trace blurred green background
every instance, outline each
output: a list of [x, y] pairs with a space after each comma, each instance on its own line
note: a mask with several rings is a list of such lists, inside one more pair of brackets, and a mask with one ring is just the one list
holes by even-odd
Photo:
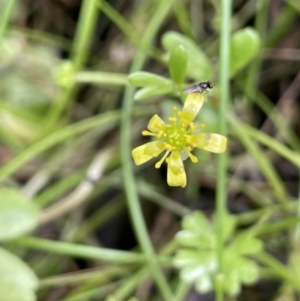
[[[0, 240], [0, 301], [57, 301], [104, 300], [109, 301], [184, 300], [295, 301], [300, 299], [300, 138], [300, 2], [296, 0], [234, 0], [230, 1], [204, 0], [0, 0]], [[167, 166], [154, 169], [155, 159], [136, 167], [131, 157], [131, 149], [151, 140], [141, 135], [154, 113], [166, 120], [172, 114], [172, 106], [181, 107], [185, 97], [181, 90], [190, 84], [212, 80], [216, 85], [204, 95], [206, 100], [196, 120], [197, 124], [205, 122], [207, 131], [228, 136], [227, 152], [223, 157], [200, 150], [194, 151], [199, 163], [184, 162], [187, 179], [187, 187], [169, 187], [166, 182]]]

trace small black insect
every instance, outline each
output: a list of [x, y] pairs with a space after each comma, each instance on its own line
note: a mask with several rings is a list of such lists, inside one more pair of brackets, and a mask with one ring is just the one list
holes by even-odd
[[207, 88], [212, 89], [214, 85], [214, 83], [210, 81], [206, 81], [208, 82], [202, 82], [191, 85], [191, 86], [184, 89], [184, 93], [188, 94], [192, 93], [203, 92], [207, 92]]

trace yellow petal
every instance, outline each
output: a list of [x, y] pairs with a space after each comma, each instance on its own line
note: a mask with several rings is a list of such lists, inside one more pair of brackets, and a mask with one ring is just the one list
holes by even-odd
[[192, 94], [188, 94], [187, 98], [186, 98], [182, 112], [181, 118], [182, 118], [190, 122], [192, 122], [195, 118], [200, 110], [204, 102], [204, 97], [203, 93], [190, 93]]
[[160, 141], [154, 141], [142, 145], [132, 150], [132, 156], [136, 165], [138, 165], [142, 164], [159, 155], [164, 149], [164, 144]]
[[148, 124], [148, 128], [151, 132], [156, 133], [160, 132], [159, 131], [164, 129], [165, 125], [164, 121], [156, 114], [150, 120]]
[[225, 151], [226, 150], [227, 142], [227, 138], [224, 136], [218, 134], [210, 133], [199, 133], [201, 134], [192, 135], [191, 140], [192, 144], [196, 147], [212, 152], [217, 153], [221, 153]]
[[186, 185], [186, 175], [181, 157], [179, 151], [173, 151], [169, 157], [167, 158], [168, 166], [167, 177], [167, 181], [169, 186], [178, 186], [185, 187]]

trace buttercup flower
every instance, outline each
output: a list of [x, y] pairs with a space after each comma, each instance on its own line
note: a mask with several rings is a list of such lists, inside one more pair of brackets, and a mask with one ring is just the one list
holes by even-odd
[[196, 126], [193, 122], [204, 102], [204, 95], [201, 93], [190, 93], [187, 97], [181, 112], [175, 106], [173, 109], [173, 116], [169, 118], [169, 123], [166, 124], [158, 115], [154, 115], [150, 120], [148, 126], [148, 130], [141, 132], [145, 136], [155, 136], [157, 140], [142, 145], [132, 150], [132, 155], [136, 165], [142, 164], [166, 151], [164, 155], [155, 165], [156, 168], [160, 168], [165, 159], [168, 165], [167, 180], [169, 186], [186, 186], [186, 175], [182, 161], [189, 157], [194, 164], [199, 160], [191, 152], [194, 148], [198, 148], [216, 153], [221, 153], [226, 150], [227, 138], [221, 135], [213, 133], [206, 133], [198, 132], [206, 126], [203, 124]]

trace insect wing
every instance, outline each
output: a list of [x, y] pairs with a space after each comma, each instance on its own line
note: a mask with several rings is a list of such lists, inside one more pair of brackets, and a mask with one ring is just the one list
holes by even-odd
[[202, 92], [202, 88], [200, 87], [198, 83], [193, 85], [192, 85], [188, 87], [183, 90], [184, 92], [184, 93], [188, 94], [191, 93]]

